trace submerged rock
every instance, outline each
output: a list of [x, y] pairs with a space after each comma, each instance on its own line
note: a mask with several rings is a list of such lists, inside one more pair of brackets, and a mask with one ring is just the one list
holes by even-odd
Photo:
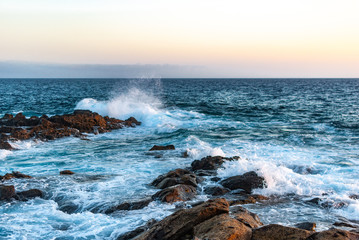
[[11, 199], [16, 197], [15, 190], [14, 186], [12, 185], [0, 185], [0, 200], [11, 200]]
[[40, 197], [40, 198], [43, 197], [43, 192], [41, 190], [37, 189], [30, 189], [30, 190], [19, 192], [16, 194], [18, 200], [25, 201], [26, 201], [33, 198]]
[[60, 175], [71, 175], [76, 174], [70, 170], [62, 170], [64, 171], [60, 171]]
[[33, 177], [30, 176], [17, 171], [13, 171], [12, 173], [7, 173], [3, 176], [0, 176], [0, 180], [5, 181], [3, 180], [8, 180], [14, 178], [20, 178], [18, 179], [24, 178], [29, 179]]
[[230, 190], [222, 187], [216, 186], [210, 186], [212, 187], [208, 187], [204, 189], [204, 193], [205, 193], [209, 195], [216, 196], [220, 196], [225, 194], [229, 192], [230, 192]]
[[118, 205], [110, 208], [105, 211], [106, 214], [108, 214], [112, 213], [116, 211], [123, 210], [136, 210], [141, 209], [147, 207], [152, 200], [151, 198], [147, 199], [146, 199], [134, 202], [125, 202]]
[[0, 140], [0, 149], [9, 150], [13, 150], [14, 148], [10, 145], [11, 144], [3, 140]]
[[313, 232], [297, 228], [283, 226], [276, 224], [271, 224], [253, 230], [252, 235], [252, 240], [304, 240], [306, 239], [313, 234]]
[[152, 198], [154, 200], [159, 200], [163, 202], [172, 203], [179, 201], [187, 201], [192, 199], [196, 196], [197, 192], [195, 187], [188, 185], [181, 184], [173, 186], [172, 186], [162, 190], [153, 195]]
[[155, 151], [170, 150], [175, 150], [175, 146], [173, 145], [168, 145], [162, 146], [158, 145], [154, 145], [149, 151]]
[[253, 171], [246, 173], [242, 175], [234, 176], [226, 179], [220, 182], [221, 185], [232, 190], [239, 189], [243, 189], [246, 193], [251, 193], [253, 189], [258, 188], [264, 188], [265, 186], [265, 179], [262, 177], [257, 175], [257, 173]]

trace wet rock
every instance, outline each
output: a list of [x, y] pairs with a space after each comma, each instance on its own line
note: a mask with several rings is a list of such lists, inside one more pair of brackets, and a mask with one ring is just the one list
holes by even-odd
[[155, 145], [148, 151], [155, 151], [170, 150], [175, 150], [175, 146], [173, 145], [169, 145], [163, 146]]
[[0, 141], [0, 149], [9, 150], [13, 150], [14, 149], [8, 142], [1, 140]]
[[12, 185], [0, 185], [0, 200], [9, 200], [16, 197], [15, 190], [14, 186]]
[[3, 176], [0, 176], [0, 180], [5, 181], [3, 180], [8, 180], [14, 178], [22, 179], [23, 178], [29, 179], [33, 177], [30, 176], [17, 171], [13, 171], [12, 173], [7, 173]]
[[252, 232], [250, 228], [241, 222], [236, 220], [232, 218], [227, 214], [221, 214], [207, 220], [201, 223], [194, 227], [194, 237], [200, 239], [223, 240], [231, 240], [235, 239], [242, 240], [250, 240], [251, 238]]
[[220, 182], [221, 185], [232, 190], [237, 189], [243, 189], [245, 192], [250, 193], [252, 192], [252, 189], [259, 188], [264, 188], [265, 186], [265, 179], [262, 177], [257, 175], [257, 173], [253, 171], [246, 173], [242, 175], [234, 176], [226, 179]]
[[148, 198], [150, 199], [146, 199], [134, 202], [125, 202], [118, 205], [110, 208], [105, 211], [106, 214], [108, 214], [112, 213], [116, 211], [123, 210], [136, 210], [144, 208], [148, 206], [151, 201], [152, 203], [152, 199]]
[[293, 226], [300, 229], [302, 229], [310, 231], [315, 231], [316, 225], [316, 223], [312, 222], [301, 222], [303, 223], [298, 223]]
[[244, 196], [239, 196], [238, 198], [233, 200], [229, 200], [230, 206], [236, 205], [253, 204], [257, 202], [257, 200], [253, 197], [249, 195], [242, 195]]
[[11, 114], [7, 114], [7, 113], [3, 116], [2, 120], [10, 120], [14, 118], [15, 117]]
[[213, 156], [208, 156], [203, 158], [200, 160], [196, 160], [192, 162], [191, 166], [193, 171], [202, 170], [215, 170], [219, 168], [224, 162], [224, 161], [228, 159], [220, 156], [216, 156], [212, 157]]
[[349, 197], [350, 199], [357, 200], [359, 199], [359, 194], [351, 194]]
[[283, 226], [275, 224], [271, 224], [255, 229], [253, 229], [252, 236], [252, 240], [303, 240], [307, 239], [311, 234], [312, 236], [312, 232], [305, 230], [297, 228]]
[[146, 224], [135, 229], [131, 231], [126, 233], [119, 236], [118, 236], [117, 240], [128, 240], [132, 239], [142, 233], [150, 229], [157, 221], [154, 219], [150, 219]]
[[30, 190], [19, 192], [16, 194], [18, 200], [22, 201], [26, 201], [33, 198], [40, 197], [40, 198], [43, 197], [43, 192], [41, 190], [37, 189], [30, 189]]
[[141, 122], [137, 121], [134, 117], [132, 117], [128, 118], [126, 121], [125, 119], [124, 125], [130, 127], [135, 127], [137, 124], [138, 126], [141, 125]]
[[154, 180], [154, 181], [150, 184], [158, 188], [163, 189], [172, 186], [180, 184], [190, 185], [196, 187], [199, 182], [195, 174], [192, 173], [187, 170], [183, 169], [177, 169], [166, 173], [168, 174], [161, 175]]
[[311, 199], [305, 202], [312, 204], [319, 205], [321, 201], [321, 199], [317, 197], [312, 199]]
[[221, 180], [221, 178], [217, 177], [212, 177], [210, 180], [214, 182], [217, 182]]
[[211, 186], [213, 187], [209, 187], [205, 188], [204, 192], [209, 195], [216, 196], [220, 196], [225, 194], [229, 192], [230, 192], [230, 190], [222, 187], [216, 186]]
[[359, 228], [359, 225], [356, 224], [356, 225], [346, 222], [336, 222], [332, 225], [339, 227], [343, 227], [354, 228]]
[[151, 227], [148, 231], [140, 235], [136, 240], [179, 240], [184, 238], [184, 236], [193, 236], [194, 227], [199, 224], [218, 215], [224, 214], [229, 212], [229, 207], [228, 202], [224, 199], [214, 199], [201, 204], [194, 207], [190, 209], [182, 209], [165, 218]]
[[62, 170], [64, 171], [60, 171], [60, 175], [71, 175], [76, 174], [70, 170]]
[[331, 229], [324, 231], [316, 233], [315, 233], [306, 240], [359, 240], [359, 234], [348, 231], [343, 230], [333, 228], [335, 229]]
[[255, 228], [257, 228], [263, 225], [258, 216], [258, 215], [255, 214], [240, 206], [234, 206], [236, 207], [231, 207], [230, 212], [231, 210], [231, 215], [237, 220], [252, 229]]
[[188, 185], [179, 184], [162, 190], [153, 195], [152, 198], [154, 200], [159, 200], [163, 202], [171, 203], [179, 201], [187, 201], [192, 199], [196, 196], [197, 192], [195, 187]]

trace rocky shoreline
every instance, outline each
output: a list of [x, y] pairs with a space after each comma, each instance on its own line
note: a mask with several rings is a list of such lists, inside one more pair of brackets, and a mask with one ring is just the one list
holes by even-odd
[[[252, 189], [266, 188], [266, 180], [253, 171], [224, 179], [216, 177], [216, 171], [226, 161], [237, 161], [239, 157], [228, 158], [217, 156], [209, 156], [192, 162], [191, 166], [185, 169], [176, 169], [159, 176], [148, 184], [160, 190], [149, 198], [131, 202], [124, 202], [101, 211], [99, 213], [111, 214], [117, 211], [125, 211], [138, 210], [146, 207], [153, 201], [159, 201], [169, 204], [176, 204], [176, 208], [181, 208], [160, 221], [152, 220], [134, 230], [118, 236], [117, 240], [128, 240], [132, 239], [141, 240], [237, 240], [285, 240], [289, 239], [296, 240], [359, 240], [358, 226], [342, 225], [345, 223], [337, 223], [333, 226], [352, 228], [350, 231], [336, 228], [332, 228], [325, 231], [315, 232], [316, 224], [312, 222], [306, 222], [298, 223], [291, 227], [274, 224], [263, 225], [259, 217], [242, 206], [246, 204], [269, 201], [271, 197], [253, 194]], [[11, 201], [15, 200], [24, 201], [37, 197], [43, 197], [44, 193], [38, 189], [32, 189], [17, 193], [13, 185], [0, 185], [0, 201]], [[18, 172], [12, 172], [0, 177], [0, 181], [4, 182], [13, 178], [30, 178], [32, 177]], [[197, 202], [192, 201], [201, 189], [209, 196], [210, 200]], [[219, 183], [215, 186], [208, 186], [203, 188], [203, 183], [208, 180]], [[77, 174], [69, 170], [60, 171], [60, 175], [70, 175]], [[156, 151], [168, 150], [165, 146]], [[181, 201], [185, 204], [177, 204]]]
[[71, 114], [58, 115], [50, 117], [45, 115], [38, 117], [34, 116], [27, 118], [21, 113], [19, 113], [14, 116], [11, 114], [5, 114], [0, 120], [0, 149], [10, 150], [14, 149], [10, 142], [12, 142], [31, 139], [45, 141], [71, 136], [77, 137], [84, 140], [88, 140], [86, 137], [86, 133], [92, 133], [97, 134], [107, 132], [125, 127], [134, 127], [142, 123], [131, 117], [126, 120], [122, 120], [111, 118], [107, 116], [103, 117], [97, 113], [86, 110], [76, 110]]

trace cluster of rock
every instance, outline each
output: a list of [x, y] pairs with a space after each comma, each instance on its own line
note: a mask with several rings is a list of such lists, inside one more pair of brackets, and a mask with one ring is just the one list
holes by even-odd
[[82, 139], [86, 139], [86, 135], [83, 133], [95, 133], [95, 134], [107, 132], [125, 127], [133, 127], [142, 124], [132, 117], [124, 121], [119, 119], [111, 118], [107, 116], [103, 117], [97, 113], [86, 110], [75, 110], [73, 114], [58, 115], [50, 117], [44, 115], [40, 117], [33, 116], [27, 119], [21, 112], [14, 116], [10, 114], [5, 114], [3, 118], [0, 119], [0, 149], [12, 150], [13, 148], [9, 142], [18, 140], [39, 139], [44, 141], [51, 140], [68, 136], [74, 136]]

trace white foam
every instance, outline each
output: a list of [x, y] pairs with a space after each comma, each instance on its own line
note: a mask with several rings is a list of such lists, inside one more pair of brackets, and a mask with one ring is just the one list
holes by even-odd
[[188, 148], [186, 150], [189, 156], [194, 159], [199, 159], [208, 156], [221, 156], [225, 157], [226, 155], [220, 147], [214, 147], [209, 144], [210, 143], [205, 142], [194, 136], [189, 136], [186, 140]]
[[0, 150], [0, 160], [4, 160], [7, 156], [12, 154], [12, 152], [8, 150]]

